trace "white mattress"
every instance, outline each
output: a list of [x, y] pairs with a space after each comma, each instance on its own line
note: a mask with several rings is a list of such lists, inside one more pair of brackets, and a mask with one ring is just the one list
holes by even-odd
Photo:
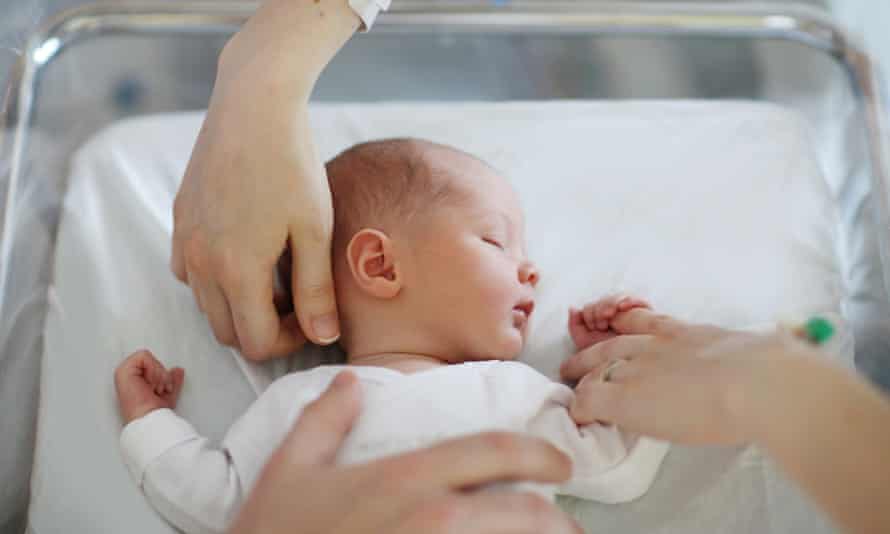
[[[513, 180], [527, 208], [530, 252], [542, 271], [536, 316], [525, 360], [551, 377], [571, 349], [565, 328], [566, 308], [621, 289], [649, 299], [657, 309], [685, 318], [741, 328], [821, 312], [839, 312], [844, 290], [836, 253], [838, 216], [798, 117], [780, 108], [754, 103], [614, 103], [556, 102], [501, 104], [409, 104], [315, 107], [312, 118], [325, 159], [351, 144], [373, 138], [416, 135], [469, 150], [500, 168]], [[118, 417], [112, 379], [114, 366], [131, 351], [147, 346], [168, 364], [187, 368], [180, 409], [202, 431], [216, 440], [270, 379], [286, 371], [282, 363], [262, 368], [244, 365], [228, 350], [216, 344], [189, 291], [174, 280], [168, 269], [172, 201], [202, 119], [200, 114], [148, 117], [116, 125], [97, 136], [76, 155], [61, 223], [46, 327], [38, 437], [29, 522], [33, 532], [162, 532], [170, 528], [156, 515], [129, 479], [117, 451]], [[757, 450], [674, 447], [650, 493], [633, 504], [609, 506], [571, 500], [561, 501], [590, 531], [638, 533], [814, 533], [831, 531], [819, 512], [798, 496]], [[838, 357], [852, 360], [849, 349]]]

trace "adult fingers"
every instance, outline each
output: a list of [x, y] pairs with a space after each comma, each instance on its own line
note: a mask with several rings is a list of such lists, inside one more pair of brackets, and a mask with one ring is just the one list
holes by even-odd
[[280, 319], [280, 325], [279, 334], [275, 342], [267, 354], [271, 357], [276, 357], [285, 356], [292, 353], [304, 345], [307, 340], [301, 329], [296, 316], [293, 312]]
[[182, 219], [184, 215], [182, 207], [182, 192], [180, 191], [174, 200], [173, 213], [174, 228], [171, 243], [171, 253], [170, 266], [173, 273], [181, 282], [187, 283], [187, 267], [185, 259], [185, 241], [183, 238], [183, 228], [186, 223]]
[[412, 534], [416, 532], [427, 532], [437, 534], [578, 534], [583, 532], [579, 526], [552, 503], [537, 495], [526, 493], [474, 493], [467, 495], [456, 495], [432, 499], [416, 508], [406, 522], [393, 531], [397, 534]]
[[222, 286], [231, 309], [235, 330], [242, 354], [250, 360], [260, 361], [279, 354], [272, 354], [273, 349], [286, 343], [295, 344], [293, 333], [283, 329], [274, 304], [274, 277], [271, 269], [263, 269], [255, 263], [240, 265], [235, 272], [227, 273]]
[[201, 295], [199, 290], [199, 286], [195, 275], [193, 275], [191, 271], [186, 270], [185, 281], [188, 285], [192, 291], [195, 302], [199, 310], [203, 313], [204, 309], [201, 299]]
[[306, 407], [279, 450], [286, 455], [288, 464], [295, 464], [308, 466], [333, 463], [339, 449], [360, 412], [361, 389], [354, 374], [348, 370], [339, 374], [320, 397]]
[[307, 338], [319, 345], [327, 345], [334, 342], [339, 338], [340, 332], [332, 273], [330, 232], [319, 232], [309, 236], [296, 234], [291, 237], [293, 258], [292, 283], [294, 305], [302, 331]]
[[387, 475], [389, 482], [400, 487], [414, 487], [423, 491], [468, 489], [495, 482], [522, 480], [550, 483], [564, 482], [571, 474], [571, 461], [560, 451], [544, 440], [503, 432], [490, 432], [472, 436], [450, 440], [429, 448], [384, 460], [368, 468], [379, 469]]
[[620, 334], [666, 336], [675, 336], [680, 334], [691, 325], [663, 314], [658, 314], [647, 308], [634, 308], [618, 315], [611, 321], [611, 327]]
[[231, 310], [228, 301], [219, 286], [212, 279], [203, 281], [195, 281], [198, 285], [197, 291], [204, 311], [207, 316], [217, 341], [224, 345], [238, 347], [238, 342]]
[[576, 424], [583, 425], [597, 422], [616, 424], [629, 431], [655, 435], [660, 431], [659, 426], [664, 418], [659, 416], [659, 412], [663, 405], [677, 399], [671, 395], [685, 395], [684, 391], [676, 391], [676, 388], [665, 388], [663, 383], [665, 370], [662, 359], [647, 359], [641, 358], [622, 363], [611, 368], [608, 381], [603, 380], [604, 367], [595, 370], [581, 380], [574, 390], [574, 398], [569, 409], [570, 415]]
[[625, 401], [625, 390], [622, 385], [612, 382], [604, 382], [599, 380], [587, 379], [575, 389], [575, 396], [570, 407], [570, 415], [576, 424], [583, 425], [592, 424], [596, 422], [623, 424], [625, 420], [624, 413]]
[[624, 379], [634, 377], [644, 365], [643, 360], [639, 359], [615, 359], [604, 361], [591, 369], [578, 383], [575, 387], [576, 390], [591, 381], [604, 381], [608, 378], [609, 382], [619, 382]]
[[171, 254], [170, 267], [173, 274], [183, 283], [187, 283], [187, 273], [183, 250], [182, 240], [177, 237], [175, 231], [171, 246]]
[[619, 359], [630, 359], [651, 350], [650, 346], [653, 340], [652, 336], [640, 335], [623, 335], [599, 343], [577, 353], [564, 361], [560, 368], [561, 377], [568, 380], [578, 380], [606, 362]]

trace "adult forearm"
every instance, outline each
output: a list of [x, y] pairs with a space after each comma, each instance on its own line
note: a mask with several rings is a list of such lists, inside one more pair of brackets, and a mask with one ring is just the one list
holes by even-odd
[[834, 367], [812, 355], [798, 354], [783, 354], [765, 366], [749, 389], [747, 420], [755, 439], [812, 498], [846, 531], [858, 533], [890, 533], [890, 401], [879, 392], [847, 371]]
[[308, 99], [316, 81], [325, 67], [359, 27], [361, 21], [345, 0], [266, 0], [246, 24], [227, 44], [220, 58], [220, 78], [230, 84], [253, 83], [263, 79], [271, 88], [279, 88], [292, 96]]

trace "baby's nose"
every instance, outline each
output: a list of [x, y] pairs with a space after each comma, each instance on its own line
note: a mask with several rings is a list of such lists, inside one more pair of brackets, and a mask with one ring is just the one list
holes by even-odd
[[539, 273], [536, 266], [531, 261], [525, 261], [520, 264], [519, 271], [519, 281], [523, 284], [530, 284], [533, 288], [537, 285], [539, 278]]

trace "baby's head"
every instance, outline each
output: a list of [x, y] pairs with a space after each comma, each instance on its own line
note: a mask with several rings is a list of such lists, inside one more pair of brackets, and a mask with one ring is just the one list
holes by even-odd
[[506, 180], [483, 161], [450, 147], [414, 139], [392, 139], [356, 145], [327, 163], [335, 214], [333, 249], [334, 275], [342, 332], [341, 343], [351, 359], [372, 354], [421, 354], [452, 363], [471, 360], [512, 359], [520, 353], [527, 334], [538, 273], [526, 254], [524, 219], [517, 195]]

